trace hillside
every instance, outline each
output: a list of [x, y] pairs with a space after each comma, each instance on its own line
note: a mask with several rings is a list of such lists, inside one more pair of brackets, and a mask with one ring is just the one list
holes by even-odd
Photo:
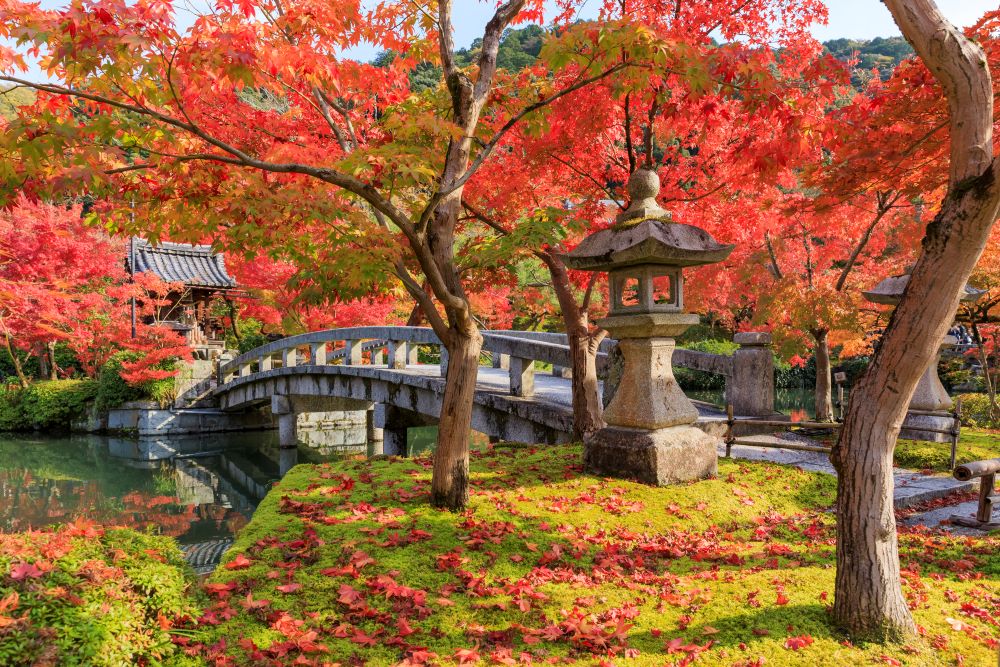
[[[845, 62], [857, 57], [858, 63], [852, 75], [852, 82], [855, 87], [860, 87], [871, 78], [872, 69], [877, 69], [883, 79], [887, 79], [897, 64], [914, 53], [911, 46], [900, 36], [885, 38], [880, 37], [869, 40], [861, 40], [842, 38], [823, 42], [824, 48], [836, 58]], [[509, 71], [518, 71], [534, 63], [537, 59], [541, 48], [544, 30], [536, 24], [520, 29], [508, 30], [502, 39], [498, 55], [498, 66]], [[416, 92], [437, 85], [441, 71], [429, 62], [418, 66], [411, 76], [411, 86]], [[460, 50], [457, 55], [457, 61], [463, 67], [471, 65], [482, 41], [477, 39], [467, 48]], [[375, 60], [375, 64], [385, 65], [396, 56], [387, 52], [379, 55]]]

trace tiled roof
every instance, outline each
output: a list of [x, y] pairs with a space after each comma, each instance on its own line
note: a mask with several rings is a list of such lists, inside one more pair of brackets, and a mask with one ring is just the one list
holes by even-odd
[[135, 273], [150, 272], [169, 282], [181, 282], [189, 286], [220, 288], [234, 288], [237, 282], [226, 271], [223, 255], [212, 252], [211, 246], [203, 245], [193, 245], [165, 242], [154, 246], [144, 239], [135, 238]]

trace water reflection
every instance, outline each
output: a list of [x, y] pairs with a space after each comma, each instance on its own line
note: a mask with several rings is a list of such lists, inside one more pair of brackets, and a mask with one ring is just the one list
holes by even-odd
[[317, 462], [365, 452], [365, 443], [353, 444], [354, 435], [332, 436], [338, 444], [301, 445], [291, 449], [279, 449], [275, 432], [237, 433], [195, 437], [132, 439], [95, 436], [72, 436], [60, 437], [0, 435], [0, 531], [9, 532], [38, 528], [83, 517], [105, 524], [144, 529], [152, 527], [186, 545], [230, 539], [247, 521], [273, 483], [299, 462]]

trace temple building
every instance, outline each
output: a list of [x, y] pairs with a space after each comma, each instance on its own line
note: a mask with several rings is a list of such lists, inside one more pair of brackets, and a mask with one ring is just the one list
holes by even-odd
[[211, 246], [162, 242], [155, 246], [144, 239], [134, 237], [129, 250], [128, 268], [135, 273], [152, 273], [167, 282], [183, 284], [183, 289], [169, 293], [167, 304], [159, 307], [150, 322], [169, 327], [183, 334], [196, 357], [210, 359], [215, 351], [221, 353], [225, 348], [226, 329], [217, 309], [213, 312], [212, 303], [218, 300], [230, 303], [233, 296], [246, 296], [226, 269], [223, 255], [212, 250]]

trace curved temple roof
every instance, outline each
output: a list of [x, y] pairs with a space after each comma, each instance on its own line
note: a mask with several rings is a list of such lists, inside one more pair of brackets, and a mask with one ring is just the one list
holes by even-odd
[[226, 272], [223, 254], [212, 252], [211, 245], [192, 245], [168, 242], [163, 242], [155, 246], [144, 239], [134, 238], [135, 273], [150, 272], [168, 282], [181, 282], [189, 286], [222, 289], [230, 289], [236, 287], [236, 280]]

